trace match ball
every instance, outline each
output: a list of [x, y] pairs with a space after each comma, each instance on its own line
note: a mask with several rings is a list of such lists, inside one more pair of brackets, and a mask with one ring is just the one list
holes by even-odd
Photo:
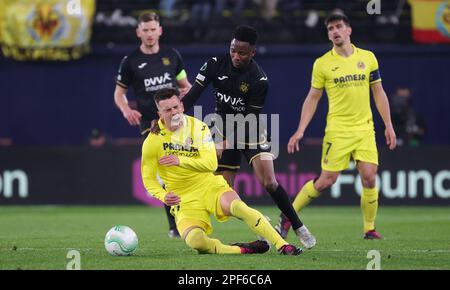
[[138, 238], [136, 234], [130, 227], [122, 225], [117, 225], [110, 229], [105, 236], [105, 240], [104, 244], [106, 249], [110, 255], [115, 256], [127, 256], [131, 255], [135, 253], [138, 247]]

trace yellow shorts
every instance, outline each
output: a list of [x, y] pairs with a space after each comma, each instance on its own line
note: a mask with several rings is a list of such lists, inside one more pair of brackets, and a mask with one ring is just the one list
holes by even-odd
[[375, 138], [375, 133], [372, 129], [367, 131], [353, 132], [326, 132], [325, 136], [323, 140], [321, 166], [324, 171], [338, 172], [349, 168], [350, 156], [356, 161], [361, 161], [371, 163], [378, 165], [378, 153]]
[[211, 177], [211, 181], [206, 182], [206, 186], [202, 186], [199, 190], [197, 195], [199, 198], [188, 203], [177, 206], [172, 206], [171, 211], [172, 215], [174, 215], [177, 228], [180, 234], [183, 235], [186, 229], [193, 227], [201, 227], [208, 235], [212, 233], [212, 228], [210, 215], [214, 215], [219, 222], [227, 221], [229, 217], [223, 213], [220, 203], [220, 198], [224, 192], [233, 191], [233, 190], [221, 175]]

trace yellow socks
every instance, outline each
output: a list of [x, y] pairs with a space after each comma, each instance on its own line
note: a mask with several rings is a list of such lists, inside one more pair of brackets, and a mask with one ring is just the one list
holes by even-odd
[[315, 189], [313, 183], [314, 185], [314, 180], [310, 180], [303, 186], [301, 190], [297, 195], [293, 203], [293, 206], [297, 213], [298, 212], [309, 204], [313, 199], [317, 198], [320, 194], [320, 192]]
[[237, 246], [230, 246], [222, 244], [219, 240], [209, 238], [202, 229], [198, 228], [193, 228], [188, 234], [185, 239], [186, 244], [193, 249], [197, 250], [199, 253], [218, 254], [241, 254], [241, 249]]
[[256, 210], [249, 207], [242, 201], [237, 199], [231, 203], [230, 210], [231, 214], [236, 217], [244, 221], [251, 228], [253, 232], [260, 236], [264, 238], [270, 243], [274, 245], [278, 249], [284, 245], [289, 244], [283, 239], [282, 239], [272, 226], [262, 214]]
[[375, 220], [377, 212], [378, 206], [378, 190], [376, 187], [371, 189], [367, 188], [363, 188], [361, 199], [361, 207], [363, 216], [364, 226], [364, 232], [370, 231], [375, 229]]

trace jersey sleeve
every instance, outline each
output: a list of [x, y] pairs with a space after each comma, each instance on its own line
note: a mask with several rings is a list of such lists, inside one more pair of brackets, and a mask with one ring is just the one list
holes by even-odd
[[370, 58], [371, 69], [370, 67], [370, 74], [369, 81], [370, 79], [370, 84], [375, 84], [373, 83], [381, 82], [381, 76], [377, 59], [373, 53], [371, 51], [369, 56]]
[[323, 89], [325, 85], [325, 76], [323, 73], [321, 63], [318, 58], [314, 63], [313, 67], [311, 85], [312, 87], [318, 89]]
[[122, 60], [121, 62], [116, 80], [116, 84], [124, 88], [128, 88], [132, 81], [133, 76], [129, 59], [126, 55]]
[[158, 181], [156, 176], [157, 176], [158, 157], [157, 156], [157, 146], [155, 141], [151, 140], [151, 134], [150, 137], [146, 139], [143, 145], [142, 150], [141, 170], [142, 178], [145, 187], [148, 193], [154, 197], [164, 202], [164, 198], [167, 192], [162, 187]]
[[216, 152], [215, 145], [209, 129], [207, 125], [201, 122], [201, 126], [195, 130], [198, 133], [194, 133], [193, 139], [199, 150], [199, 154], [197, 157], [193, 157], [179, 156], [179, 160], [180, 162], [179, 166], [183, 168], [198, 172], [215, 172], [218, 166], [218, 162]]
[[203, 92], [209, 84], [213, 79], [216, 73], [217, 65], [217, 59], [218, 58], [214, 57], [209, 60], [203, 64], [199, 71], [197, 75], [194, 83], [192, 87], [189, 91], [183, 98], [183, 103], [186, 111], [188, 111], [197, 101]]
[[217, 67], [217, 57], [214, 57], [209, 60], [203, 64], [203, 65], [200, 69], [198, 74], [197, 74], [195, 82], [202, 86], [203, 87], [207, 87], [212, 80], [213, 80], [216, 73]]
[[181, 80], [186, 78], [187, 76], [187, 74], [185, 70], [184, 63], [180, 54], [176, 49], [173, 49], [174, 53], [175, 53], [176, 63], [175, 71], [176, 75], [176, 80]]

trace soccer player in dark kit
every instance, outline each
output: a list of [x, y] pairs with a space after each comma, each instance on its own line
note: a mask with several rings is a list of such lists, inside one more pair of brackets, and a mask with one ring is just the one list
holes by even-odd
[[[277, 181], [275, 177], [273, 161], [274, 156], [270, 151], [270, 145], [268, 135], [264, 129], [258, 131], [256, 138], [251, 138], [252, 133], [260, 126], [258, 120], [265, 103], [268, 90], [268, 81], [267, 76], [253, 58], [256, 52], [257, 33], [255, 29], [249, 26], [240, 26], [235, 29], [229, 53], [221, 56], [211, 58], [201, 68], [191, 89], [186, 95], [183, 100], [186, 109], [190, 108], [198, 99], [207, 86], [212, 83], [216, 99], [215, 117], [216, 121], [212, 129], [216, 144], [221, 144], [222, 149], [216, 150], [219, 157], [218, 173], [222, 174], [229, 184], [233, 186], [236, 171], [240, 168], [241, 152], [252, 166], [259, 181], [269, 193], [284, 215], [292, 221], [292, 227], [303, 245], [307, 248], [312, 248], [316, 242], [315, 238], [303, 224], [300, 220], [290, 202], [287, 193]], [[246, 120], [253, 115], [256, 122], [234, 122], [230, 125], [228, 117], [237, 117], [233, 120], [237, 120], [240, 113]]]

